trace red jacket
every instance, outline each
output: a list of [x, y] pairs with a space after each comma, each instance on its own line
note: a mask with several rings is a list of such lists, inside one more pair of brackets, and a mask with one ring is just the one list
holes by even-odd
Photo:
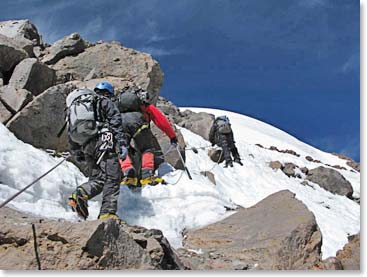
[[145, 104], [140, 107], [143, 112], [145, 117], [148, 122], [153, 121], [155, 125], [167, 135], [170, 139], [176, 137], [176, 136], [175, 132], [170, 123], [163, 113], [157, 108], [152, 104], [151, 104], [147, 106]]

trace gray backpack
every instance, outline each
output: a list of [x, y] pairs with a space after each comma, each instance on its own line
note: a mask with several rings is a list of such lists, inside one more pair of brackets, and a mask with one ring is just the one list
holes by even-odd
[[84, 88], [86, 89], [77, 89], [73, 91], [68, 95], [66, 99], [67, 111], [67, 119], [69, 134], [70, 139], [74, 142], [80, 145], [86, 144], [87, 142], [98, 134], [99, 126], [97, 119], [96, 110], [96, 104], [98, 96], [94, 91]]
[[217, 130], [222, 134], [228, 134], [232, 132], [231, 125], [227, 116], [221, 116], [216, 119]]

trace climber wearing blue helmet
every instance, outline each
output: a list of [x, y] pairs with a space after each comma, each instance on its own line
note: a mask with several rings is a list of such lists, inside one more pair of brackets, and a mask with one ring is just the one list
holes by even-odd
[[101, 82], [100, 82], [95, 86], [94, 91], [99, 94], [106, 96], [110, 96], [108, 97], [114, 96], [114, 90], [113, 86], [109, 82], [103, 81]]

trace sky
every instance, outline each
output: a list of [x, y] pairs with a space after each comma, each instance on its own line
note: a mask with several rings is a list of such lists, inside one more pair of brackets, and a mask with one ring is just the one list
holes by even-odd
[[182, 0], [178, 1], [162, 0], [121, 0], [87, 1], [1, 0], [0, 20], [28, 18], [35, 24], [46, 42], [51, 43], [73, 32], [78, 32], [89, 41], [119, 41], [125, 46], [149, 53], [158, 61], [165, 75], [161, 94], [179, 106], [211, 107], [238, 112], [267, 122], [324, 151], [342, 153], [360, 161], [360, 3], [355, 0], [217, 0]]

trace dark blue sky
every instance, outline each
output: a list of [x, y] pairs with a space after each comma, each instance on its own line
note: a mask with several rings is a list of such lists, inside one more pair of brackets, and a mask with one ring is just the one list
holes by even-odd
[[239, 112], [259, 119], [278, 127], [304, 141], [326, 151], [344, 153], [359, 161], [360, 157], [360, 111], [359, 86], [360, 56], [359, 41], [360, 3], [355, 0], [240, 0], [213, 1], [188, 0], [172, 1], [166, 0], [126, 1], [81, 1], [1, 0], [0, 20], [28, 18], [34, 22], [47, 42], [52, 42], [72, 32], [80, 32], [83, 37], [91, 41], [104, 40], [117, 40], [126, 46], [151, 53], [160, 63], [165, 76], [162, 94], [179, 106], [200, 106], [220, 108]]

